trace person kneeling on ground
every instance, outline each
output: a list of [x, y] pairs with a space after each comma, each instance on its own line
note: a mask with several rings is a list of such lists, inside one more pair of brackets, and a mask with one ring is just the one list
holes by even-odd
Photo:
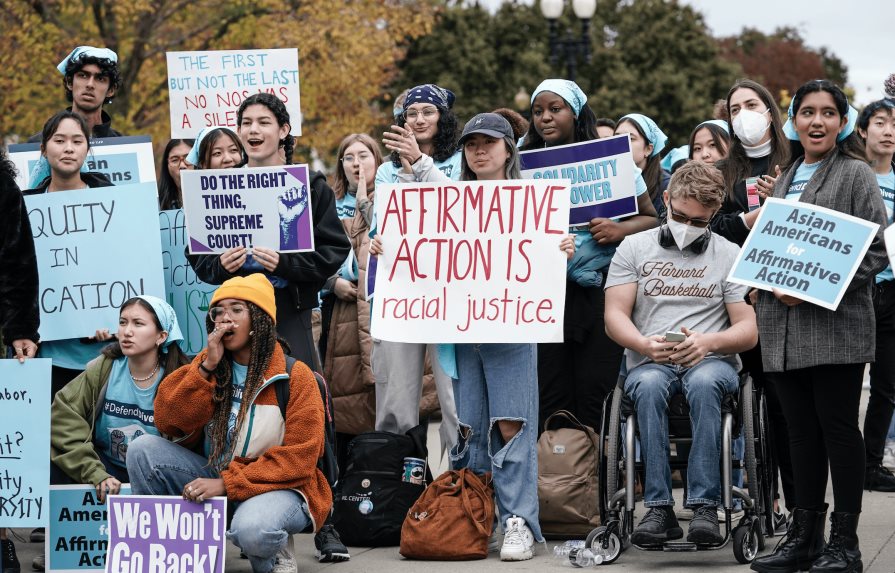
[[[605, 328], [610, 337], [626, 348], [627, 379], [624, 388], [634, 401], [646, 469], [644, 505], [649, 509], [631, 536], [633, 544], [652, 545], [683, 537], [674, 513], [669, 456], [667, 407], [670, 395], [682, 392], [690, 405], [693, 440], [688, 463], [688, 495], [685, 506], [695, 509], [686, 540], [695, 543], [718, 543], [722, 541], [716, 510], [720, 503], [720, 444], [722, 395], [737, 391], [739, 360], [736, 354], [757, 345], [757, 328], [754, 310], [743, 301], [747, 288], [725, 280], [737, 256], [738, 246], [711, 232], [707, 225], [720, 207], [724, 194], [724, 180], [718, 169], [696, 160], [678, 169], [664, 194], [668, 218], [660, 227], [626, 237], [613, 257], [606, 286]], [[685, 334], [682, 341], [667, 340], [665, 334], [671, 331]]]
[[[215, 291], [206, 323], [209, 346], [190, 363], [162, 380], [155, 402], [155, 423], [162, 434], [181, 440], [181, 445], [148, 435], [134, 442], [126, 457], [135, 495], [178, 495], [198, 503], [215, 496], [225, 496], [237, 506], [226, 536], [248, 556], [254, 573], [296, 573], [292, 534], [319, 530], [331, 510], [332, 493], [325, 477], [316, 464], [324, 449], [324, 408], [314, 375], [305, 363], [297, 362], [288, 372], [284, 341], [277, 336], [275, 295], [271, 283], [262, 273], [228, 279]], [[288, 378], [290, 397], [284, 411], [279, 407], [276, 384]], [[186, 448], [204, 446], [203, 456]]]

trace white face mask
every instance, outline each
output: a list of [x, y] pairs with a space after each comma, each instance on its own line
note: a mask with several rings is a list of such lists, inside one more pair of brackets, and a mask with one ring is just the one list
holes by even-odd
[[733, 119], [732, 124], [735, 135], [747, 146], [755, 146], [759, 144], [767, 131], [771, 122], [765, 114], [769, 114], [769, 109], [762, 113], [749, 110], [741, 110]]
[[669, 215], [667, 222], [668, 227], [679, 249], [683, 250], [706, 232], [706, 228], [701, 228], [683, 223], [675, 222]]

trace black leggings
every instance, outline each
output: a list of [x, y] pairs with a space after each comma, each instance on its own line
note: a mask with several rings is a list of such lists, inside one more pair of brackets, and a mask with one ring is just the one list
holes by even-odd
[[832, 475], [835, 511], [857, 513], [861, 511], [864, 475], [864, 445], [858, 422], [864, 364], [846, 364], [842, 365], [823, 365], [779, 373], [765, 373], [776, 387], [786, 419], [789, 434], [795, 489], [795, 506], [804, 509], [822, 511], [826, 492], [828, 471]]

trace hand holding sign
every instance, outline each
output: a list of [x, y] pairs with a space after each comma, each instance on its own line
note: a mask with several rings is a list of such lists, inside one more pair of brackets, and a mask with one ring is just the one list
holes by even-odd
[[593, 218], [590, 223], [590, 232], [596, 242], [603, 244], [620, 242], [626, 235], [625, 231], [619, 223], [611, 219], [603, 218]]
[[122, 484], [119, 480], [111, 476], [98, 483], [96, 486], [97, 497], [99, 501], [104, 503], [108, 495], [116, 495], [120, 492]]
[[256, 261], [267, 271], [271, 273], [275, 271], [279, 263], [279, 253], [271, 249], [263, 247], [255, 247], [252, 254]]
[[184, 486], [183, 497], [186, 500], [201, 503], [208, 499], [218, 496], [222, 496], [226, 493], [223, 479], [217, 478], [198, 478]]
[[220, 263], [226, 271], [232, 274], [236, 273], [245, 263], [248, 255], [248, 248], [240, 246], [226, 250], [220, 257]]
[[37, 344], [33, 341], [29, 339], [17, 339], [12, 341], [12, 346], [15, 352], [15, 356], [19, 361], [20, 363], [24, 363], [25, 359], [35, 357], [38, 349]]

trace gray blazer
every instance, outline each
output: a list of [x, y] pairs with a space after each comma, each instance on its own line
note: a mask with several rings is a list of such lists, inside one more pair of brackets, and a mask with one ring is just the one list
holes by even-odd
[[[802, 192], [800, 201], [829, 208], [877, 223], [880, 227], [836, 311], [831, 311], [807, 302], [791, 307], [786, 306], [767, 291], [760, 291], [756, 308], [764, 371], [769, 372], [788, 371], [826, 364], [847, 364], [872, 362], [874, 358], [876, 325], [871, 293], [875, 275], [884, 269], [888, 263], [882, 232], [886, 225], [885, 210], [876, 178], [868, 164], [841, 154], [836, 147], [817, 171]], [[776, 182], [773, 193], [774, 198], [784, 198], [801, 161], [797, 161]]]

